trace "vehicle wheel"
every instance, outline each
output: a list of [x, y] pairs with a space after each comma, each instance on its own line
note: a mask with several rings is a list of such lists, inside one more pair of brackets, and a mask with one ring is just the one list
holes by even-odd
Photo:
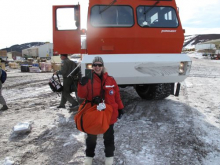
[[150, 100], [158, 100], [163, 99], [167, 97], [171, 94], [171, 84], [167, 83], [165, 84], [152, 84], [136, 85], [135, 87], [136, 91], [141, 98], [143, 99]]

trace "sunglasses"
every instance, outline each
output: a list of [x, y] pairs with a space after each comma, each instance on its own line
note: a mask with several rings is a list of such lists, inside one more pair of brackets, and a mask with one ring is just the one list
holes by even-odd
[[93, 67], [97, 67], [95, 66], [101, 67], [104, 65], [102, 64], [92, 64]]

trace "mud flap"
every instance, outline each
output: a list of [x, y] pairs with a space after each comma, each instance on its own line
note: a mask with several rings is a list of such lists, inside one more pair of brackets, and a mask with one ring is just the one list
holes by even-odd
[[177, 83], [176, 89], [175, 96], [179, 96], [179, 93], [181, 84], [179, 83]]
[[181, 84], [179, 83], [176, 84], [176, 86], [174, 82], [171, 86], [171, 94], [175, 96], [179, 96], [179, 93]]

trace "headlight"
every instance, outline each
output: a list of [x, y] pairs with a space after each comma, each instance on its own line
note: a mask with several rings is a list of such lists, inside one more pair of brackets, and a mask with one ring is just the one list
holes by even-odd
[[92, 64], [86, 64], [86, 69], [92, 69]]
[[184, 66], [188, 63], [186, 62], [180, 62], [179, 69], [179, 74], [181, 75], [185, 74], [186, 70], [185, 72], [186, 67]]

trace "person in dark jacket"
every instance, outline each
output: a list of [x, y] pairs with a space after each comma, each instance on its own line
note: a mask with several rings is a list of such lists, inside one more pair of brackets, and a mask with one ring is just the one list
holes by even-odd
[[[61, 94], [61, 100], [60, 105], [56, 108], [65, 108], [65, 105], [68, 100], [72, 105], [71, 104], [70, 108], [73, 108], [78, 105], [78, 103], [71, 95], [71, 85], [75, 83], [73, 78], [72, 76], [68, 77], [67, 77], [76, 67], [76, 63], [70, 60], [67, 56], [67, 54], [61, 54], [60, 57], [62, 61], [61, 68], [61, 70], [54, 72], [54, 74], [58, 74], [63, 76], [63, 90]], [[76, 92], [76, 88], [75, 91], [75, 93], [77, 96]], [[76, 85], [77, 87], [77, 84]]]
[[[8, 109], [8, 105], [7, 107], [6, 102], [3, 96], [2, 95], [2, 83], [0, 80], [0, 104], [4, 105], [3, 106], [0, 110], [3, 111]], [[2, 74], [2, 69], [0, 67], [0, 78]]]
[[[91, 85], [91, 80], [86, 77], [82, 77], [78, 84], [78, 96], [85, 99], [89, 101], [92, 101], [95, 96], [99, 96], [103, 99], [102, 95], [104, 95], [104, 97], [105, 103], [111, 105], [113, 109], [112, 118], [111, 116], [110, 126], [108, 130], [103, 134], [105, 149], [105, 165], [112, 165], [113, 163], [113, 159], [115, 147], [114, 142], [114, 124], [117, 120], [117, 118], [123, 114], [123, 110], [122, 110], [124, 107], [122, 102], [120, 96], [119, 88], [114, 78], [110, 76], [109, 76], [107, 72], [105, 72], [104, 63], [101, 57], [98, 56], [94, 58], [92, 66], [93, 70], [93, 81]], [[97, 135], [95, 135], [87, 134], [86, 143], [86, 159], [84, 165], [92, 165], [93, 158], [95, 155], [95, 150], [97, 138]]]

